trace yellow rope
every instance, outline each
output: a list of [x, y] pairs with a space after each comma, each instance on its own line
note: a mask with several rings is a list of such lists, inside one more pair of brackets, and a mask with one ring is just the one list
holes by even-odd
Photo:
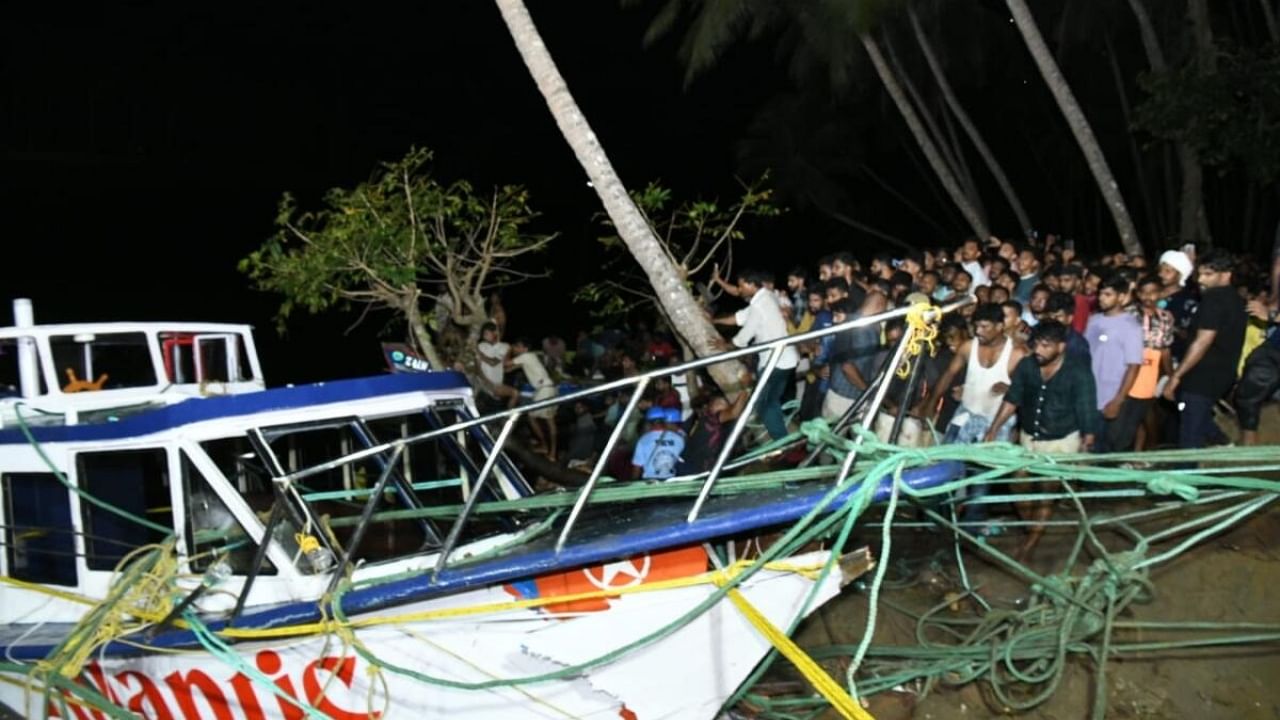
[[[350, 620], [346, 624], [331, 620], [272, 628], [225, 628], [217, 633], [224, 637], [242, 639], [263, 639], [332, 632], [337, 632], [343, 627], [356, 628], [450, 619], [503, 612], [585, 600], [615, 598], [630, 594], [659, 591], [705, 584], [716, 584], [724, 574], [717, 572], [653, 582], [622, 588], [593, 591], [459, 607], [454, 607], [389, 616], [377, 616]], [[815, 579], [821, 569], [820, 565], [798, 565], [791, 563], [766, 563], [765, 569], [801, 574]], [[739, 561], [724, 572], [736, 575], [750, 565], [749, 561]]]
[[933, 305], [926, 303], [918, 303], [909, 309], [905, 319], [907, 336], [904, 341], [907, 342], [907, 352], [897, 372], [898, 377], [905, 379], [910, 376], [912, 364], [912, 358], [920, 356], [925, 346], [928, 347], [930, 358], [936, 354], [935, 340], [938, 334], [938, 323], [936, 318], [931, 320], [928, 316], [937, 310]]
[[96, 606], [103, 601], [66, 591], [5, 576], [0, 576], [0, 583], [10, 585], [18, 588], [32, 591], [60, 599], [77, 603]]
[[742, 595], [736, 587], [728, 591], [728, 597], [749, 622], [785, 657], [795, 666], [814, 688], [843, 718], [857, 720], [875, 720], [850, 695], [801, 648], [776, 626]]

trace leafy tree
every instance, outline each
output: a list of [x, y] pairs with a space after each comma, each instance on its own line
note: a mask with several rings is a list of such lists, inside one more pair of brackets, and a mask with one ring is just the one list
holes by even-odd
[[1158, 138], [1190, 144], [1205, 164], [1223, 171], [1233, 166], [1241, 167], [1251, 179], [1265, 186], [1280, 177], [1280, 53], [1274, 44], [1261, 48], [1222, 49], [1218, 54], [1216, 67], [1209, 71], [1193, 62], [1166, 73], [1150, 73], [1140, 76], [1140, 83], [1150, 96], [1136, 110], [1136, 124]]
[[553, 236], [532, 234], [527, 228], [536, 216], [524, 187], [507, 184], [482, 195], [464, 180], [443, 183], [430, 174], [431, 151], [413, 148], [402, 160], [382, 164], [370, 180], [350, 189], [334, 188], [325, 193], [319, 210], [303, 210], [289, 193], [281, 198], [275, 222], [278, 232], [238, 264], [258, 289], [284, 296], [276, 318], [282, 326], [297, 309], [315, 313], [331, 309], [388, 310], [407, 325], [411, 342], [437, 368], [465, 353], [475, 342], [464, 343], [461, 351], [441, 353], [439, 339], [460, 328], [474, 341], [487, 319], [485, 296], [493, 289], [536, 276], [514, 266], [520, 258], [542, 250]]
[[[773, 191], [763, 186], [767, 178], [763, 177], [753, 183], [744, 185], [742, 195], [729, 205], [713, 200], [675, 201], [670, 190], [653, 181], [644, 190], [631, 192], [632, 200], [642, 213], [669, 260], [683, 279], [686, 287], [694, 288], [694, 277], [716, 265], [727, 273], [732, 264], [734, 243], [746, 237], [741, 222], [749, 218], [777, 217], [782, 211], [771, 202]], [[600, 218], [611, 232], [598, 240], [610, 251], [598, 279], [588, 283], [575, 293], [575, 301], [591, 304], [593, 314], [604, 317], [624, 315], [637, 307], [649, 307], [666, 315], [662, 305], [652, 285], [632, 259], [623, 250], [623, 242], [607, 215]], [[700, 291], [708, 298], [718, 294], [714, 288], [706, 287]]]

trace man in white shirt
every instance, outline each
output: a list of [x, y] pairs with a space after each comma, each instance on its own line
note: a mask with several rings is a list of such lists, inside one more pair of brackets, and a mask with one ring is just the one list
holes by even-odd
[[991, 282], [981, 263], [982, 252], [980, 243], [975, 239], [971, 238], [964, 241], [958, 253], [961, 266], [968, 272], [972, 280], [971, 287], [976, 288], [990, 285]]
[[[769, 279], [767, 274], [759, 271], [749, 270], [741, 273], [738, 279], [738, 296], [749, 301], [747, 307], [734, 314], [715, 319], [716, 324], [735, 325], [741, 328], [731, 340], [739, 348], [787, 337], [786, 320], [774, 294], [768, 291], [761, 292]], [[772, 438], [777, 439], [787, 435], [787, 427], [781, 408], [783, 394], [791, 381], [800, 356], [793, 345], [784, 349], [774, 372], [768, 379], [757, 403], [758, 416]], [[766, 364], [769, 352], [760, 354], [760, 368]]]
[[489, 321], [482, 327], [480, 340], [477, 345], [477, 358], [481, 375], [487, 385], [484, 389], [487, 393], [500, 400], [506, 400], [509, 407], [513, 407], [519, 399], [518, 391], [504, 383], [505, 364], [511, 347], [499, 339], [499, 332], [497, 324]]
[[[534, 390], [533, 401], [536, 402], [556, 397], [558, 390], [541, 360], [536, 353], [532, 352], [527, 341], [518, 338], [511, 345], [513, 356], [507, 363], [506, 367], [510, 369], [520, 369]], [[548, 459], [554, 462], [557, 457], [556, 405], [546, 408], [529, 412], [531, 428], [537, 440], [543, 444]]]

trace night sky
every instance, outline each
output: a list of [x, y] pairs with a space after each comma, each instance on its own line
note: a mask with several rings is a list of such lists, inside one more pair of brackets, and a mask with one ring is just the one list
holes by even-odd
[[[6, 295], [33, 298], [38, 322], [135, 319], [246, 322], [254, 324], [270, 384], [382, 371], [377, 341], [387, 318], [375, 316], [347, 337], [342, 334], [355, 314], [296, 315], [285, 338], [275, 332], [273, 315], [280, 298], [251, 289], [235, 263], [270, 236], [276, 203], [287, 190], [312, 207], [325, 189], [365, 181], [379, 161], [398, 159], [413, 145], [433, 148], [437, 177], [470, 179], [479, 189], [499, 183], [524, 183], [542, 216], [538, 231], [561, 233], [545, 260], [554, 280], [509, 291], [510, 325], [514, 333], [566, 335], [588, 321], [569, 295], [600, 264], [598, 201], [515, 50], [495, 6], [485, 0], [365, 5], [320, 1], [255, 4], [116, 3], [75, 10], [35, 3], [9, 3], [0, 22], [0, 206], [7, 257]], [[716, 69], [688, 85], [676, 53], [680, 33], [647, 48], [642, 40], [656, 3], [537, 1], [528, 4], [548, 46], [624, 181], [635, 188], [657, 178], [684, 195], [732, 197], [749, 125], [770, 106], [784, 133], [755, 140], [785, 163], [833, 128], [806, 125], [816, 117], [835, 117], [835, 132], [858, 135], [862, 162], [899, 187], [923, 212], [910, 211], [859, 176], [846, 185], [860, 218], [914, 242], [955, 241], [964, 225], [903, 147], [904, 129], [879, 92], [869, 105], [831, 109], [837, 99], [787, 103], [790, 77], [767, 42], [729, 50]], [[1061, 121], [998, 3], [985, 2], [941, 32], [984, 33], [979, 56], [958, 67], [955, 81], [992, 134], [1012, 176], [1036, 181], [1023, 199], [1038, 218], [1097, 201], [1096, 192], [1070, 192], [1088, 180], [1076, 159], [1059, 165], [1034, 135]], [[841, 247], [867, 255], [885, 245], [802, 208], [755, 234], [737, 257], [779, 273]], [[1126, 132], [1112, 100], [1092, 107], [1100, 137]], [[1079, 71], [1073, 78], [1079, 94], [1111, 94], [1108, 77]], [[1016, 229], [989, 187], [983, 188], [994, 227]], [[1079, 156], [1060, 131], [1057, 150], [1064, 158]], [[1101, 212], [1083, 213], [1103, 229]]]
[[[338, 313], [295, 319], [286, 338], [278, 337], [271, 318], [279, 299], [250, 289], [235, 263], [270, 235], [275, 203], [285, 190], [313, 203], [327, 187], [360, 183], [381, 160], [397, 159], [413, 144], [433, 148], [439, 176], [468, 178], [479, 187], [511, 182], [528, 185], [545, 230], [562, 233], [557, 248], [545, 258], [559, 284], [572, 288], [591, 264], [599, 203], [541, 99], [491, 2], [459, 1], [402, 6], [290, 1], [256, 6], [131, 3], [74, 12], [33, 3], [10, 4], [4, 20], [0, 123], [4, 154], [0, 201], [9, 256], [6, 295], [33, 297], [38, 321], [191, 319], [254, 323], [270, 381], [285, 382], [380, 370], [376, 317], [347, 339], [340, 334], [351, 318]], [[692, 192], [732, 191], [732, 144], [761, 94], [766, 65], [702, 82], [686, 94], [681, 69], [671, 48], [641, 46], [647, 15], [608, 3], [530, 3], [531, 10], [573, 89], [625, 180], [637, 185], [655, 177]], [[537, 314], [568, 319], [562, 323], [512, 312], [512, 323], [536, 332], [570, 332], [578, 320], [565, 292], [563, 302], [549, 301]]]

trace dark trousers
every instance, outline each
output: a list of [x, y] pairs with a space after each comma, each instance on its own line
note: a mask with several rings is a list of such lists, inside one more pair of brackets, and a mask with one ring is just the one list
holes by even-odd
[[1280, 388], [1280, 350], [1268, 343], [1264, 343], [1251, 352], [1247, 359], [1234, 396], [1234, 403], [1240, 428], [1249, 431], [1256, 431], [1259, 426], [1262, 407]]
[[757, 402], [757, 410], [758, 416], [772, 439], [777, 439], [784, 437], [787, 433], [787, 428], [782, 409], [782, 401], [787, 388], [793, 384], [794, 369], [776, 369], [768, 379], [760, 397]]
[[1183, 449], [1199, 449], [1211, 444], [1225, 444], [1227, 439], [1214, 420], [1213, 413], [1216, 399], [1206, 396], [1183, 392], [1179, 396], [1180, 411], [1179, 416], [1179, 447]]
[[1154, 402], [1154, 398], [1140, 399], [1130, 397], [1125, 399], [1117, 416], [1113, 419], [1104, 421], [1104, 431], [1098, 442], [1097, 452], [1124, 452], [1132, 449], [1134, 444], [1138, 427], [1143, 423]]

